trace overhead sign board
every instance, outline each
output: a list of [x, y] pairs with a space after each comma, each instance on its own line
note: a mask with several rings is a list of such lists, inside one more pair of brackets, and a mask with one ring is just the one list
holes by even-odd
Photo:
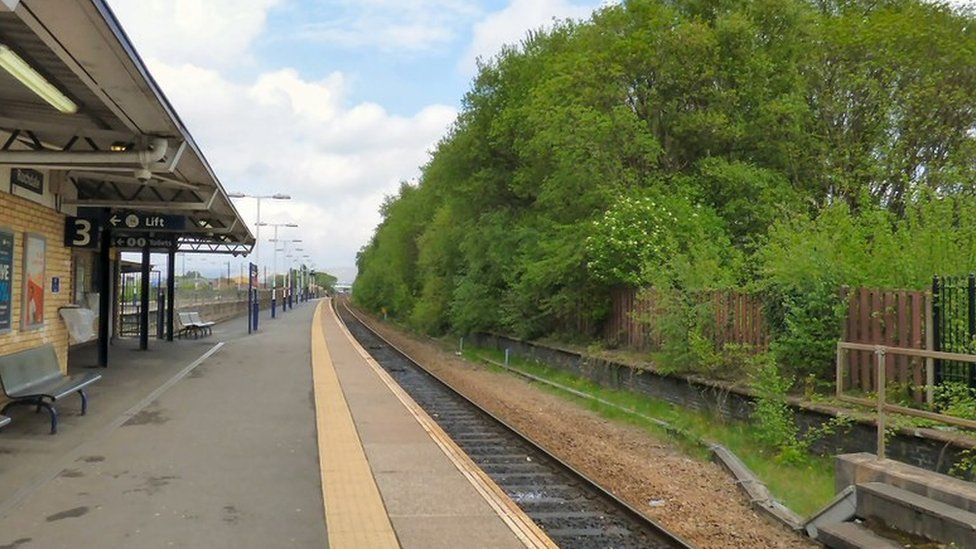
[[177, 231], [185, 229], [188, 220], [185, 216], [177, 215], [159, 214], [150, 212], [128, 211], [110, 213], [106, 220], [106, 226], [111, 228], [132, 231]]
[[117, 248], [126, 249], [141, 250], [147, 247], [152, 250], [162, 250], [167, 251], [176, 247], [177, 240], [174, 235], [147, 235], [132, 234], [128, 235], [112, 235], [112, 245]]
[[100, 242], [101, 232], [101, 226], [99, 220], [83, 217], [67, 217], [65, 222], [64, 245], [68, 247], [83, 248], [97, 248]]
[[186, 216], [182, 215], [163, 214], [154, 212], [134, 210], [127, 210], [109, 211], [102, 209], [80, 207], [78, 211], [78, 217], [95, 221], [104, 227], [115, 231], [134, 232], [142, 232], [147, 231], [152, 232], [181, 231], [193, 225]]

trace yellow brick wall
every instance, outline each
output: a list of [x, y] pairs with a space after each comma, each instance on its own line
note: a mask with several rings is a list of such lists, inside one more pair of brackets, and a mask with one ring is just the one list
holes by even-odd
[[[12, 277], [12, 330], [0, 335], [0, 355], [6, 354], [50, 343], [54, 344], [63, 371], [67, 371], [68, 332], [65, 324], [57, 312], [59, 308], [71, 302], [71, 250], [63, 245], [65, 216], [49, 208], [19, 197], [0, 191], [0, 228], [14, 232], [14, 261]], [[41, 328], [23, 331], [21, 313], [23, 290], [23, 261], [25, 232], [35, 233], [43, 236], [46, 241], [44, 315], [45, 325]], [[51, 282], [53, 277], [60, 277], [60, 294], [51, 294]]]

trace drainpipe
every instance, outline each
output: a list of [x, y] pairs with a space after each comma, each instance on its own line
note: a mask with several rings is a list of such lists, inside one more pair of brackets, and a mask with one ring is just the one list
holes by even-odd
[[0, 165], [17, 165], [32, 166], [63, 165], [137, 164], [146, 168], [163, 160], [168, 150], [168, 141], [164, 138], [153, 138], [147, 149], [136, 151], [110, 152], [94, 151], [52, 151], [48, 150], [12, 151], [0, 151]]

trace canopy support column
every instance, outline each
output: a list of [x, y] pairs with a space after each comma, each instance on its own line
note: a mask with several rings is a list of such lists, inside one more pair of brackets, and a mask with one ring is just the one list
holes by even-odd
[[167, 262], [166, 313], [166, 339], [171, 343], [174, 339], [174, 320], [175, 298], [175, 249], [169, 249], [167, 256]]
[[111, 262], [111, 229], [105, 228], [102, 232], [98, 261], [99, 281], [99, 304], [97, 352], [98, 358], [97, 367], [108, 367], [110, 332], [111, 302], [113, 301], [112, 290], [114, 272]]
[[149, 327], [149, 311], [150, 301], [149, 297], [150, 287], [150, 250], [147, 244], [142, 251], [142, 255], [140, 289], [139, 336], [139, 349], [144, 351], [148, 349]]

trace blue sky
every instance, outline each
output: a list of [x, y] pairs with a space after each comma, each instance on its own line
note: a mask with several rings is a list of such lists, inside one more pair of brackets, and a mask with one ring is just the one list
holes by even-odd
[[[262, 203], [262, 222], [300, 224], [289, 237], [300, 238], [313, 263], [320, 268], [349, 268], [379, 221], [378, 208], [384, 196], [395, 191], [401, 180], [413, 180], [433, 147], [453, 121], [475, 71], [475, 58], [493, 56], [505, 43], [517, 42], [529, 30], [552, 24], [553, 18], [586, 18], [601, 2], [592, 0], [108, 0], [118, 18], [228, 190], [267, 194], [279, 192], [292, 194], [293, 200]], [[244, 198], [236, 203], [244, 218], [253, 225], [256, 217], [255, 201]], [[271, 251], [267, 231], [261, 235], [261, 263], [268, 264]], [[195, 259], [198, 267], [217, 266], [217, 259]]]

